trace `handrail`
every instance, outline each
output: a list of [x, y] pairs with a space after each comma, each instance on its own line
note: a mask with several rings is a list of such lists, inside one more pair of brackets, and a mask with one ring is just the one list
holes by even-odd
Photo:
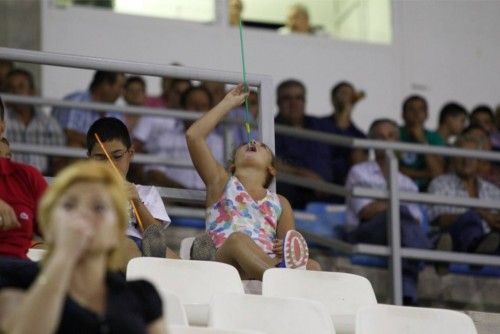
[[[2, 99], [5, 103], [20, 104], [27, 104], [41, 106], [52, 106], [68, 108], [77, 108], [84, 112], [98, 111], [105, 112], [113, 111], [131, 115], [165, 117], [187, 120], [196, 120], [202, 116], [203, 114], [199, 112], [182, 110], [178, 109], [129, 106], [105, 103], [75, 101], [50, 98], [46, 98], [35, 96], [25, 96], [3, 93], [1, 93]], [[242, 118], [227, 117], [221, 122], [241, 125], [246, 121]], [[251, 122], [254, 127], [256, 124]]]
[[[0, 47], [0, 59], [5, 59], [14, 61], [64, 67], [121, 72], [132, 74], [156, 76], [167, 76], [181, 79], [196, 80], [209, 80], [235, 84], [241, 82], [241, 74], [237, 72], [222, 71], [197, 68], [185, 66], [179, 66], [118, 60], [98, 57], [93, 57], [56, 53], [10, 48]], [[249, 85], [260, 87], [263, 81], [269, 80], [269, 76], [254, 74], [247, 74], [247, 81]]]
[[390, 142], [378, 140], [366, 139], [361, 139], [337, 135], [311, 130], [301, 129], [285, 125], [275, 124], [275, 132], [279, 134], [289, 135], [300, 138], [313, 140], [327, 144], [352, 148], [365, 149], [392, 150], [402, 152], [411, 152], [425, 154], [433, 154], [447, 156], [452, 156], [473, 158], [496, 161], [500, 161], [500, 152], [495, 152], [466, 149], [451, 147], [435, 146], [419, 144], [398, 142]]

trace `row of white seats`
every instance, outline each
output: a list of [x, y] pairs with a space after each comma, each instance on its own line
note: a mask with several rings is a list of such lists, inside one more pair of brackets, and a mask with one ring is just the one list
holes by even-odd
[[[189, 325], [208, 326], [231, 330], [242, 328], [269, 333], [355, 333], [359, 334], [400, 333], [472, 334], [477, 333], [471, 319], [465, 314], [453, 311], [437, 309], [400, 307], [377, 304], [372, 285], [363, 277], [345, 273], [322, 272], [282, 269], [270, 269], [264, 274], [262, 296], [245, 295], [238, 272], [234, 267], [216, 262], [165, 259], [144, 257], [131, 260], [127, 268], [127, 279], [147, 279], [155, 285], [161, 294], [166, 312], [167, 323], [171, 328], [170, 333], [191, 333]], [[42, 252], [35, 252], [28, 255], [34, 260], [39, 259]]]
[[471, 318], [460, 312], [438, 309], [401, 307], [377, 304], [371, 284], [363, 277], [345, 273], [324, 272], [284, 269], [269, 269], [264, 273], [262, 296], [246, 295], [237, 271], [234, 267], [222, 263], [214, 262], [149, 258], [137, 258], [130, 261], [127, 270], [127, 279], [148, 279], [157, 287], [165, 300], [166, 316], [169, 324], [206, 326], [225, 329], [247, 329], [276, 334], [283, 333], [341, 333], [374, 334], [388, 333], [473, 334], [477, 333]]

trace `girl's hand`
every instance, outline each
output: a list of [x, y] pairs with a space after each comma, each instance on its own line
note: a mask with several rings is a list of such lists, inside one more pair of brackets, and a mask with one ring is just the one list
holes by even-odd
[[278, 257], [282, 257], [283, 253], [283, 240], [281, 239], [276, 239], [273, 243], [273, 251]]
[[222, 101], [229, 107], [227, 108], [232, 109], [241, 105], [242, 104], [249, 93], [244, 91], [244, 87], [243, 84], [239, 84], [230, 91], [227, 94]]

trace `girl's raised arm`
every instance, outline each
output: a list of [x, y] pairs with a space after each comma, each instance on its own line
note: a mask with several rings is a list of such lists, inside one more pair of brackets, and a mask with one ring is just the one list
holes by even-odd
[[207, 196], [210, 191], [224, 185], [227, 179], [228, 175], [224, 167], [215, 159], [206, 142], [206, 138], [209, 134], [217, 125], [227, 113], [236, 107], [241, 105], [248, 93], [243, 93], [243, 85], [240, 84], [234, 88], [225, 96], [223, 100], [194, 123], [190, 127], [186, 133], [186, 139], [191, 158], [198, 173], [205, 184], [207, 189]]

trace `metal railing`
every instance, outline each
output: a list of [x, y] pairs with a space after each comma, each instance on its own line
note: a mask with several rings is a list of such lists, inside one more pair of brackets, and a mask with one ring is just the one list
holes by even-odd
[[[391, 275], [393, 303], [402, 305], [402, 258], [412, 259], [500, 266], [500, 256], [468, 254], [407, 248], [402, 248], [400, 242], [399, 203], [403, 201], [432, 204], [441, 204], [479, 208], [500, 209], [500, 203], [481, 199], [450, 198], [443, 196], [415, 193], [400, 192], [397, 184], [398, 162], [395, 153], [399, 151], [448, 156], [455, 156], [500, 161], [500, 153], [431, 146], [349, 138], [307, 130], [277, 125], [275, 133], [324, 142], [331, 145], [363, 149], [377, 149], [386, 151], [388, 174], [388, 190], [382, 190], [357, 187], [350, 189], [323, 181], [312, 181], [306, 178], [286, 174], [278, 177], [281, 181], [337, 195], [385, 199], [389, 201], [388, 247], [363, 244], [352, 245], [338, 240], [329, 239], [305, 232], [307, 238], [321, 244], [349, 254], [365, 254], [389, 257], [389, 268]], [[159, 76], [170, 76], [189, 79], [218, 81], [232, 83], [240, 82], [240, 74], [171, 66], [120, 61], [105, 59], [2, 48], [0, 48], [0, 59], [68, 67], [108, 70], [137, 74]], [[274, 149], [274, 125], [273, 114], [269, 112], [273, 105], [273, 88], [271, 78], [267, 76], [249, 75], [249, 84], [259, 87], [259, 138]], [[102, 108], [94, 110], [116, 110], [133, 114], [150, 115], [191, 119], [196, 117], [184, 111], [159, 111], [146, 108], [109, 106], [105, 105], [85, 104], [85, 108]], [[13, 143], [12, 150], [20, 152], [43, 152], [50, 155], [85, 156], [85, 152], [75, 149]], [[198, 202], [204, 202], [204, 191], [161, 188], [162, 195], [170, 198], [189, 199]], [[76, 103], [51, 99], [30, 98], [1, 95], [9, 102], [27, 102], [29, 98], [35, 104], [66, 106], [82, 106]], [[187, 167], [191, 166], [190, 162], [178, 162], [145, 155], [137, 155], [137, 162], [166, 164]], [[184, 209], [176, 208], [179, 214], [189, 214]], [[200, 215], [198, 211], [191, 211], [191, 215]]]

